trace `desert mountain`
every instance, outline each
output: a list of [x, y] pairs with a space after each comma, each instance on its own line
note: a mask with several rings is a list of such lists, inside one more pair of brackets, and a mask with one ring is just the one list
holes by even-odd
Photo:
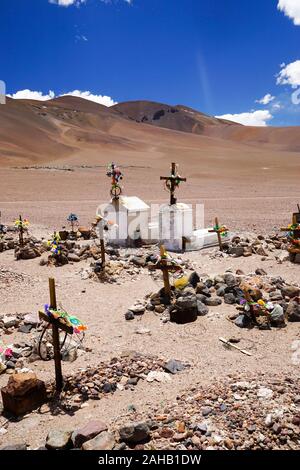
[[87, 100], [70, 96], [66, 96], [47, 101], [19, 100], [7, 99], [7, 105], [0, 105], [0, 164], [6, 166], [41, 164], [58, 161], [70, 164], [92, 164], [106, 162], [113, 158], [130, 160], [135, 164], [146, 158], [152, 160], [152, 164], [157, 159], [170, 159], [171, 155], [182, 160], [188, 156], [196, 162], [204, 156], [212, 161], [221, 154], [223, 158], [235, 159], [253, 152], [253, 146], [257, 153], [271, 150], [293, 152], [300, 151], [300, 128], [262, 128], [248, 127], [211, 117], [184, 106], [170, 106], [165, 104], [143, 101], [121, 103], [109, 108]]

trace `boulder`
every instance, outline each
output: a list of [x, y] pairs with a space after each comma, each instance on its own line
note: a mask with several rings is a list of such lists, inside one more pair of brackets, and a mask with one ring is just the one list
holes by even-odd
[[234, 294], [232, 293], [226, 293], [224, 296], [224, 302], [225, 304], [234, 305], [236, 302], [236, 298]]
[[120, 428], [119, 432], [120, 438], [120, 440], [130, 444], [137, 444], [148, 440], [150, 436], [150, 430], [147, 423], [143, 422], [139, 422], [137, 423], [132, 423]]
[[88, 422], [87, 424], [80, 428], [75, 431], [72, 435], [72, 440], [75, 448], [81, 448], [84, 443], [94, 438], [101, 433], [108, 430], [107, 426], [101, 421], [95, 420], [92, 421]]
[[80, 257], [77, 254], [73, 253], [68, 253], [68, 256], [67, 254], [68, 261], [75, 262], [76, 262], [76, 263], [81, 261]]
[[293, 298], [299, 296], [300, 292], [300, 288], [295, 286], [291, 286], [287, 285], [288, 286], [283, 286], [281, 290], [283, 296], [284, 295], [286, 297]]
[[44, 382], [38, 379], [34, 373], [23, 373], [21, 374], [14, 374], [10, 376], [7, 386], [2, 388], [1, 391], [4, 410], [11, 413], [16, 416], [24, 414], [33, 410], [43, 404], [47, 399], [46, 387]]
[[222, 302], [221, 298], [217, 297], [210, 297], [212, 298], [207, 298], [206, 303], [207, 306], [218, 306], [222, 304]]
[[224, 278], [225, 284], [229, 287], [235, 287], [238, 283], [236, 277], [231, 273], [225, 273]]
[[86, 442], [82, 445], [82, 449], [88, 451], [110, 450], [114, 449], [115, 443], [115, 439], [113, 434], [105, 431], [106, 432], [102, 432], [92, 439]]
[[170, 321], [180, 324], [183, 324], [195, 321], [198, 316], [197, 299], [196, 295], [193, 295], [185, 297], [179, 297], [176, 301], [175, 305], [170, 307]]
[[48, 433], [46, 440], [46, 444], [45, 445], [47, 449], [52, 450], [66, 450], [72, 447], [72, 439], [71, 441], [72, 432], [70, 431], [53, 430]]
[[198, 316], [204, 316], [208, 314], [209, 310], [207, 306], [202, 302], [199, 300], [197, 300], [197, 304]]
[[300, 304], [298, 298], [297, 299], [293, 300], [295, 299], [290, 300], [286, 312], [286, 316], [289, 322], [300, 322]]

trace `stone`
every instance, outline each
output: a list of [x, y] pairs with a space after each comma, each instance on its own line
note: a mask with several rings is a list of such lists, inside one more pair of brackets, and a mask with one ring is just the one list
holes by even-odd
[[94, 420], [89, 422], [85, 425], [77, 430], [72, 434], [72, 440], [75, 448], [80, 448], [86, 442], [92, 439], [101, 433], [108, 430], [107, 426], [102, 421]]
[[18, 332], [27, 334], [30, 333], [30, 332], [33, 327], [31, 324], [23, 324], [25, 325], [21, 325], [18, 329]]
[[264, 276], [268, 274], [267, 273], [263, 268], [258, 268], [255, 270], [255, 274], [260, 276]]
[[233, 287], [237, 285], [238, 283], [236, 277], [231, 273], [225, 273], [224, 278], [225, 284], [229, 287]]
[[196, 428], [197, 430], [203, 434], [206, 434], [208, 430], [207, 424], [205, 423], [201, 423], [197, 425]]
[[45, 445], [47, 449], [52, 450], [64, 450], [68, 449], [72, 447], [72, 439], [71, 441], [72, 432], [70, 431], [53, 430], [48, 433], [46, 440], [46, 444]]
[[189, 283], [194, 289], [196, 288], [198, 283], [200, 282], [200, 278], [199, 276], [196, 272], [192, 272], [190, 275], [188, 281], [189, 279]]
[[146, 259], [143, 257], [136, 256], [132, 256], [130, 259], [130, 262], [139, 267], [143, 267], [146, 266]]
[[264, 387], [260, 387], [257, 393], [257, 397], [261, 399], [271, 399], [273, 396], [273, 391], [271, 389]]
[[126, 443], [135, 444], [146, 441], [149, 439], [150, 435], [150, 430], [147, 423], [143, 422], [137, 422], [139, 423], [134, 423], [124, 426], [119, 429], [120, 440], [126, 442]]
[[138, 304], [131, 306], [128, 310], [132, 312], [136, 315], [140, 315], [144, 313], [145, 311], [146, 310], [144, 305], [140, 304]]
[[204, 316], [208, 314], [209, 313], [209, 309], [208, 308], [204, 303], [199, 300], [197, 300], [197, 306], [198, 316]]
[[0, 447], [0, 451], [26, 451], [27, 449], [27, 444], [25, 443], [18, 443], [14, 444], [10, 444]]
[[7, 386], [1, 389], [2, 398], [4, 410], [18, 416], [24, 414], [33, 410], [44, 403], [47, 399], [45, 383], [37, 378], [35, 374], [29, 372], [27, 373], [14, 374], [10, 376]]
[[221, 285], [216, 291], [216, 295], [220, 297], [224, 297], [225, 293], [226, 293], [225, 288], [226, 290], [226, 285]]
[[196, 295], [185, 297], [179, 297], [176, 301], [175, 305], [170, 308], [170, 321], [180, 324], [183, 324], [191, 322], [196, 321], [198, 316], [197, 300]]
[[300, 292], [300, 288], [299, 288], [295, 286], [283, 286], [281, 290], [282, 294], [286, 297], [293, 298], [299, 296]]
[[233, 255], [235, 257], [242, 257], [244, 254], [244, 247], [240, 246], [236, 246], [234, 247], [230, 247], [228, 251], [228, 254]]
[[236, 302], [236, 298], [234, 294], [232, 293], [226, 293], [224, 296], [224, 302], [225, 304], [234, 305]]
[[129, 321], [130, 320], [134, 320], [135, 317], [133, 312], [131, 311], [127, 311], [125, 314], [125, 319]]
[[[211, 297], [206, 300], [206, 305], [209, 306], [218, 306], [222, 304], [222, 300], [220, 298], [216, 297]], [[228, 295], [227, 293], [226, 295]]]
[[246, 328], [250, 325], [251, 321], [246, 315], [240, 314], [234, 321], [235, 325], [241, 328]]
[[9, 328], [17, 326], [19, 324], [19, 320], [14, 316], [4, 316], [2, 320], [3, 324], [5, 328]]
[[73, 253], [68, 253], [67, 257], [68, 261], [74, 262], [76, 263], [81, 261], [80, 257], [77, 254]]
[[203, 407], [201, 411], [203, 416], [205, 417], [212, 413], [212, 411], [213, 411], [211, 407], [207, 406]]
[[37, 313], [28, 313], [30, 314], [26, 314], [24, 318], [24, 322], [25, 324], [29, 324], [33, 326], [35, 326], [39, 325], [40, 321]]
[[300, 322], [300, 304], [298, 300], [299, 299], [291, 299], [288, 305], [286, 312], [286, 316], [289, 322]]
[[169, 360], [164, 366], [164, 369], [168, 372], [172, 374], [175, 374], [185, 369], [185, 367], [181, 362], [174, 359]]
[[104, 431], [106, 432], [102, 432], [92, 439], [86, 442], [82, 445], [82, 449], [86, 451], [112, 450], [114, 448], [115, 444], [115, 440], [114, 435], [110, 432]]
[[278, 290], [274, 291], [269, 293], [270, 300], [275, 301], [275, 300], [279, 301], [277, 300], [282, 300], [283, 298], [281, 292]]

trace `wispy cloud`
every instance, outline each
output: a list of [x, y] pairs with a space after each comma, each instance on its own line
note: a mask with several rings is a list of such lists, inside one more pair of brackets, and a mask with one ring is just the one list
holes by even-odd
[[74, 5], [75, 6], [79, 6], [87, 1], [85, 0], [49, 0], [50, 3], [58, 5], [58, 6], [67, 7]]
[[300, 25], [300, 1], [298, 0], [279, 0], [278, 5], [278, 9], [291, 19], [292, 19], [295, 25]]
[[275, 98], [275, 96], [273, 96], [270, 94], [266, 94], [264, 97], [258, 100], [256, 100], [256, 103], [263, 104], [263, 105], [267, 105], [272, 102]]

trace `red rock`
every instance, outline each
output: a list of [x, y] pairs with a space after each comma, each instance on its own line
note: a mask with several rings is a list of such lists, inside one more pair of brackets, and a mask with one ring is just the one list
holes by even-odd
[[80, 448], [86, 442], [92, 439], [104, 431], [107, 431], [107, 427], [103, 422], [96, 420], [95, 420], [88, 422], [86, 425], [79, 429], [74, 432], [72, 438], [74, 445], [76, 448]]

